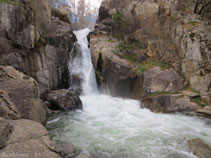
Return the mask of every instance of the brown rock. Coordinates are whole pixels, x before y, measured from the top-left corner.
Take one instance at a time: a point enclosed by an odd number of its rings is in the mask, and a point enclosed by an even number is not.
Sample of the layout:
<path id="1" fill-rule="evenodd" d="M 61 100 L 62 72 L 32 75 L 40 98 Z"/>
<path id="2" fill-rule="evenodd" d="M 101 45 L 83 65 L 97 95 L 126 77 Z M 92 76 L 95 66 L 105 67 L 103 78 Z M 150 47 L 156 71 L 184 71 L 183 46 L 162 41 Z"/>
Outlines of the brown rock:
<path id="1" fill-rule="evenodd" d="M 201 139 L 197 138 L 198 139 L 193 139 L 188 141 L 188 144 L 190 149 L 193 153 L 195 155 L 199 158 L 210 158 L 211 152 L 211 147 L 202 141 Z"/>
<path id="2" fill-rule="evenodd" d="M 57 90 L 49 92 L 47 96 L 47 100 L 52 104 L 52 107 L 51 108 L 55 109 L 68 110 L 72 110 L 81 109 L 82 107 L 82 103 L 79 97 L 79 96 L 76 95 L 72 92 L 68 90 L 64 89 L 60 90 Z"/>

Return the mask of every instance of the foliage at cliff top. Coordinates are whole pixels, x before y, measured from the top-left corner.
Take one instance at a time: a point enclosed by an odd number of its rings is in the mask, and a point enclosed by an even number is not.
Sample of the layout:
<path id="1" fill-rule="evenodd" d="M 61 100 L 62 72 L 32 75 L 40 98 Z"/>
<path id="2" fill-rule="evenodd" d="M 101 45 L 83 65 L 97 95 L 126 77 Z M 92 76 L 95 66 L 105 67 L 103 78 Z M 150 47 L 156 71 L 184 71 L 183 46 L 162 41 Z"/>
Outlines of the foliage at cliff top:
<path id="1" fill-rule="evenodd" d="M 17 0 L 0 0 L 0 4 L 1 2 L 4 3 L 13 4 L 17 4 L 18 3 Z"/>

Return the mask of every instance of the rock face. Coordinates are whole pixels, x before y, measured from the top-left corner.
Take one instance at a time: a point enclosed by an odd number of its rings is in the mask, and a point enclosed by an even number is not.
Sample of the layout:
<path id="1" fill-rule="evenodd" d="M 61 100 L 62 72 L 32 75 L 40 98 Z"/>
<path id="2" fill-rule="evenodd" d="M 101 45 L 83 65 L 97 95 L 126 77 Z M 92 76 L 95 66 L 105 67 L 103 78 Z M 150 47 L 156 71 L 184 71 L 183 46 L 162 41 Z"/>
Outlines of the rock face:
<path id="1" fill-rule="evenodd" d="M 135 75 L 132 71 L 133 67 L 127 60 L 119 58 L 115 53 L 114 53 L 119 43 L 117 41 L 109 42 L 109 38 L 107 36 L 99 35 L 100 36 L 95 36 L 90 38 L 90 42 L 92 57 L 93 64 L 96 70 L 97 75 L 99 83 L 103 86 L 109 90 L 112 95 L 127 97 L 131 95 L 132 90 L 135 79 Z"/>
<path id="2" fill-rule="evenodd" d="M 65 14 L 53 15 L 57 17 L 51 17 L 51 11 L 48 0 L 44 1 L 39 0 L 39 2 L 34 0 L 30 1 L 26 0 L 22 0 L 15 4 L 0 3 L 1 10 L 0 15 L 0 23 L 2 35 L 0 41 L 0 45 L 3 49 L 0 50 L 0 64 L 6 65 L 10 65 L 32 77 L 36 79 L 41 88 L 41 92 L 45 92 L 47 90 L 62 88 L 68 88 L 68 68 L 69 54 L 76 39 L 72 32 L 70 24 L 64 18 Z M 52 12 L 55 13 L 56 11 Z"/>
<path id="3" fill-rule="evenodd" d="M 2 116 L 9 119 L 15 119 L 22 118 L 34 120 L 38 122 L 44 123 L 46 118 L 45 110 L 39 97 L 40 97 L 40 93 L 38 85 L 36 81 L 32 78 L 23 74 L 12 67 L 10 66 L 0 66 L 0 80 L 1 100 L 1 104 L 2 106 L 0 107 L 1 115 Z"/>
<path id="4" fill-rule="evenodd" d="M 118 41 L 125 41 L 125 43 L 130 43 L 135 42 L 139 44 L 140 50 L 142 52 L 147 56 L 147 61 L 152 60 L 158 61 L 160 63 L 167 63 L 171 64 L 173 69 L 167 70 L 168 73 L 152 69 L 152 75 L 145 71 L 144 75 L 137 77 L 132 95 L 134 98 L 144 100 L 145 96 L 149 99 L 155 98 L 155 93 L 158 95 L 156 99 L 163 100 L 163 105 L 165 105 L 166 96 L 164 97 L 157 94 L 176 93 L 181 94 L 180 90 L 181 90 L 185 87 L 194 91 L 197 91 L 197 95 L 204 101 L 206 102 L 206 106 L 210 106 L 211 98 L 211 84 L 210 67 L 211 63 L 210 48 L 210 43 L 211 39 L 210 32 L 210 18 L 211 12 L 209 11 L 211 7 L 209 1 L 188 1 L 172 0 L 168 1 L 164 0 L 159 0 L 155 1 L 151 0 L 146 1 L 136 0 L 126 0 L 122 1 L 118 0 L 104 0 L 100 9 L 99 19 L 96 29 L 97 35 L 90 38 L 96 38 L 100 34 L 111 36 L 120 37 Z M 136 58 L 137 53 L 129 51 L 130 55 Z M 116 51 L 115 48 L 109 48 L 110 52 Z M 180 99 L 181 107 L 184 103 Z M 105 77 L 106 76 L 101 76 L 102 81 Z M 191 99 L 191 105 L 195 106 Z M 167 98 L 172 98 L 172 96 L 168 96 Z M 142 61 L 138 61 L 140 65 Z M 184 98 L 185 102 L 189 102 Z M 137 63 L 133 63 L 135 66 Z M 192 98 L 191 96 L 187 97 Z"/>
<path id="5" fill-rule="evenodd" d="M 188 141 L 188 144 L 190 149 L 193 153 L 193 154 L 199 158 L 209 158 L 211 154 L 211 147 L 203 142 L 202 140 L 198 138 L 199 139 L 193 139 Z"/>
<path id="6" fill-rule="evenodd" d="M 60 109 L 65 111 L 70 110 L 74 110 L 83 108 L 82 107 L 82 103 L 79 97 L 72 92 L 68 90 L 62 89 L 64 90 L 57 90 L 49 92 L 47 96 L 47 100 L 53 105 L 50 106 L 52 106 L 56 109 Z"/>
<path id="7" fill-rule="evenodd" d="M 173 69 L 167 70 L 162 70 L 161 68 L 157 67 L 143 73 L 137 80 L 134 86 L 134 91 L 133 93 L 135 98 L 140 99 L 142 99 L 147 96 L 154 93 L 165 92 L 174 93 L 182 89 L 183 87 L 183 83 L 181 78 Z"/>

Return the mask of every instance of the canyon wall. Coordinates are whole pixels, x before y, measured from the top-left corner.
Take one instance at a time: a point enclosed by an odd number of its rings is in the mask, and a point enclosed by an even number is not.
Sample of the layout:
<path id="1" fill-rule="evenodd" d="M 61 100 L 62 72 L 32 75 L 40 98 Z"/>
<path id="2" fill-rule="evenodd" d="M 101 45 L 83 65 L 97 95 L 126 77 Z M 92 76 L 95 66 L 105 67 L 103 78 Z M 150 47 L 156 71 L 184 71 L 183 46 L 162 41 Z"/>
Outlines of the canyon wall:
<path id="1" fill-rule="evenodd" d="M 211 6 L 210 1 L 200 1 L 194 0 L 190 1 L 170 0 L 139 0 L 133 1 L 125 0 L 121 1 L 117 0 L 104 0 L 100 9 L 98 23 L 95 30 L 90 38 L 93 57 L 93 61 L 100 85 L 108 85 L 107 88 L 111 91 L 113 95 L 122 96 L 118 91 L 120 82 L 128 91 L 127 96 L 141 100 L 145 106 L 154 111 L 170 112 L 183 111 L 190 113 L 195 112 L 199 114 L 211 115 L 210 109 L 211 95 L 211 52 L 210 44 L 211 40 L 210 25 L 210 19 L 211 15 L 210 10 Z M 127 75 L 121 76 L 118 69 L 125 71 Z M 124 61 L 124 64 L 120 64 L 116 58 Z M 107 83 L 108 78 L 112 78 L 110 84 Z M 126 78 L 129 79 L 127 82 L 123 82 Z M 128 70 L 127 65 L 131 65 Z M 106 47 L 99 48 L 101 45 Z M 131 78 L 127 78 L 128 74 Z M 114 65 L 119 68 L 114 68 Z M 105 40 L 98 40 L 103 38 Z"/>

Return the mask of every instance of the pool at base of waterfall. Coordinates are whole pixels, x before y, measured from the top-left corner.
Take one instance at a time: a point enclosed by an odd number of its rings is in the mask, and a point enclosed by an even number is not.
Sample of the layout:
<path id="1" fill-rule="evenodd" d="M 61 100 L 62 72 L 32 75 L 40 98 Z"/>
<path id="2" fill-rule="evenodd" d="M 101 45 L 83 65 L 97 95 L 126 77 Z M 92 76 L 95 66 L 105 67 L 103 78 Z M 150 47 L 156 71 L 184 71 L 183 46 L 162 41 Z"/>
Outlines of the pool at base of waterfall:
<path id="1" fill-rule="evenodd" d="M 187 140 L 194 138 L 200 138 L 210 145 L 211 145 L 211 125 L 205 123 L 207 120 L 195 117 L 191 117 L 179 114 L 162 114 L 154 113 L 146 109 L 141 109 L 138 101 L 134 100 L 117 98 L 106 95 L 101 95 L 98 94 L 94 95 L 85 95 L 80 97 L 83 103 L 83 109 L 72 112 L 59 114 L 50 118 L 47 124 L 47 128 L 52 139 L 56 141 L 73 143 L 73 145 L 82 150 L 82 154 L 89 156 L 89 158 L 196 158 L 193 154 L 188 151 Z"/>

